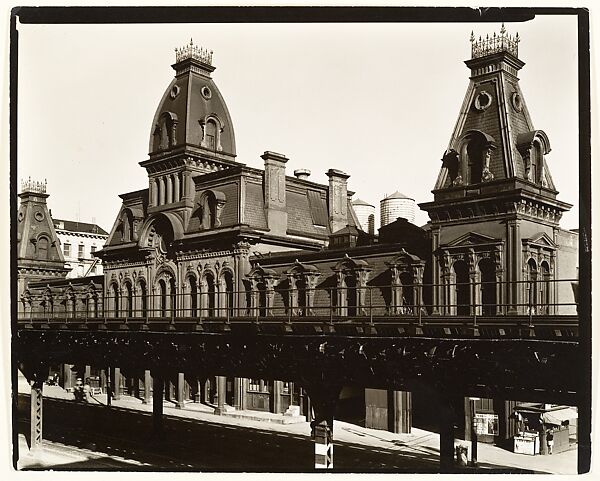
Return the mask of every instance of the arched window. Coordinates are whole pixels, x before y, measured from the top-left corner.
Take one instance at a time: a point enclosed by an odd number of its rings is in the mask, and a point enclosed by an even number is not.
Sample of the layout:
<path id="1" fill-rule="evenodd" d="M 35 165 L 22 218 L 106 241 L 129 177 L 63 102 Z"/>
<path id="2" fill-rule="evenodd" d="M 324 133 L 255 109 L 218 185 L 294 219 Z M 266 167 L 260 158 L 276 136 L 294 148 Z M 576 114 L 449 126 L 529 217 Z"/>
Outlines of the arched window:
<path id="1" fill-rule="evenodd" d="M 301 277 L 296 280 L 296 287 L 298 295 L 297 297 L 298 309 L 298 314 L 301 316 L 307 316 L 307 283 L 305 277 Z"/>
<path id="2" fill-rule="evenodd" d="M 43 236 L 41 236 L 38 240 L 36 245 L 37 249 L 37 259 L 40 260 L 47 260 L 48 258 L 48 253 L 49 241 L 47 237 Z"/>
<path id="3" fill-rule="evenodd" d="M 147 291 L 146 282 L 143 280 L 139 280 L 138 284 L 139 308 L 139 315 L 142 317 L 146 317 L 148 313 L 147 310 Z"/>
<path id="4" fill-rule="evenodd" d="M 197 317 L 198 315 L 198 288 L 196 280 L 193 276 L 188 276 L 187 281 L 188 295 L 187 310 L 184 314 L 184 316 Z"/>
<path id="5" fill-rule="evenodd" d="M 93 291 L 89 291 L 87 295 L 87 313 L 88 317 L 93 318 L 97 317 L 97 311 L 98 307 L 97 302 L 97 294 Z"/>
<path id="6" fill-rule="evenodd" d="M 357 292 L 356 288 L 357 286 L 356 277 L 352 274 L 346 274 L 344 278 L 344 286 L 340 288 L 346 290 L 346 299 L 347 315 L 352 316 L 356 316 L 358 311 L 357 307 Z"/>
<path id="7" fill-rule="evenodd" d="M 226 309 L 230 316 L 234 316 L 235 314 L 234 310 L 235 306 L 234 299 L 234 289 L 233 274 L 228 271 L 224 271 L 223 275 L 225 286 L 225 301 L 226 303 L 224 307 Z"/>
<path id="8" fill-rule="evenodd" d="M 112 310 L 111 314 L 114 318 L 119 316 L 119 290 L 117 284 L 113 283 L 111 286 L 109 293 L 110 299 L 109 297 L 111 308 L 112 306 L 111 312 Z"/>
<path id="9" fill-rule="evenodd" d="M 527 312 L 533 314 L 537 313 L 538 297 L 538 276 L 537 265 L 536 261 L 532 258 L 530 258 L 527 263 L 528 269 L 528 285 L 527 287 L 529 292 L 528 299 Z"/>
<path id="10" fill-rule="evenodd" d="M 158 282 L 158 290 L 159 300 L 158 298 L 159 306 L 159 315 L 162 317 L 167 317 L 168 313 L 168 304 L 167 285 L 165 279 L 160 279 Z"/>
<path id="11" fill-rule="evenodd" d="M 178 120 L 177 115 L 171 112 L 163 112 L 160 116 L 153 132 L 153 152 L 170 148 L 176 144 L 176 129 Z"/>
<path id="12" fill-rule="evenodd" d="M 275 294 L 274 288 L 279 280 L 279 274 L 271 269 L 266 269 L 256 263 L 247 276 L 250 286 L 250 314 L 264 316 L 273 315 L 274 300 Z"/>
<path id="13" fill-rule="evenodd" d="M 209 119 L 205 125 L 204 139 L 203 146 L 207 148 L 212 150 L 216 150 L 217 142 L 217 127 L 216 123 L 213 119 Z"/>
<path id="14" fill-rule="evenodd" d="M 544 187 L 554 188 L 553 181 L 544 174 L 544 155 L 548 154 L 551 150 L 549 140 L 545 132 L 538 130 L 522 133 L 517 136 L 517 148 L 523 160 L 524 174 L 525 178 L 533 183 L 540 184 Z"/>
<path id="15" fill-rule="evenodd" d="M 214 275 L 210 272 L 206 272 L 204 276 L 204 282 L 205 292 L 203 292 L 203 314 L 209 317 L 214 317 L 216 314 L 215 310 L 216 306 L 216 291 L 215 280 Z"/>
<path id="16" fill-rule="evenodd" d="M 366 261 L 353 259 L 347 256 L 332 268 L 336 274 L 337 280 L 336 300 L 335 304 L 339 315 L 358 315 L 366 313 L 365 307 L 366 305 L 366 284 L 371 270 Z"/>
<path id="17" fill-rule="evenodd" d="M 455 297 L 454 295 L 457 315 L 470 315 L 471 307 L 471 288 L 469 274 L 469 269 L 465 261 L 459 260 L 454 263 L 453 267 L 455 282 L 454 288 L 455 292 Z"/>
<path id="18" fill-rule="evenodd" d="M 124 289 L 123 308 L 123 315 L 129 317 L 133 317 L 133 295 L 131 283 L 127 282 L 124 285 Z"/>
<path id="19" fill-rule="evenodd" d="M 199 207 L 195 214 L 199 217 L 201 229 L 213 229 L 221 226 L 221 219 L 220 219 L 222 210 L 226 202 L 226 197 L 224 193 L 216 190 L 207 190 L 202 194 L 198 203 Z"/>
<path id="20" fill-rule="evenodd" d="M 129 242 L 132 240 L 133 222 L 131 213 L 127 209 L 122 213 L 121 218 L 122 242 Z"/>
<path id="21" fill-rule="evenodd" d="M 411 272 L 402 272 L 400 275 L 400 281 L 402 288 L 402 300 L 401 298 L 402 307 L 401 312 L 404 314 L 411 314 L 416 311 L 415 292 L 415 286 L 414 277 Z"/>
<path id="22" fill-rule="evenodd" d="M 539 281 L 540 301 L 540 307 L 539 314 L 550 314 L 550 291 L 551 293 L 550 271 L 548 263 L 545 261 L 543 261 L 540 266 L 540 277 Z"/>
<path id="23" fill-rule="evenodd" d="M 492 153 L 495 148 L 495 141 L 490 135 L 478 130 L 470 130 L 459 141 L 459 146 L 460 172 L 456 173 L 456 178 L 452 181 L 453 185 L 468 184 L 475 184 L 487 181 L 493 180 L 494 176 L 490 170 L 490 165 Z M 448 153 L 448 159 L 445 155 L 445 164 L 450 170 L 451 159 L 455 159 L 455 151 L 451 149 L 452 156 Z"/>
<path id="24" fill-rule="evenodd" d="M 483 153 L 484 147 L 480 136 L 474 136 L 468 144 L 467 148 L 468 162 L 468 183 L 471 184 L 480 183 L 482 180 L 482 173 L 483 169 L 482 165 L 483 159 Z"/>
<path id="25" fill-rule="evenodd" d="M 169 282 L 169 289 L 170 303 L 170 307 L 169 305 L 170 310 L 169 314 L 172 316 L 175 316 L 177 311 L 177 299 L 176 286 L 175 279 L 170 277 Z"/>
<path id="26" fill-rule="evenodd" d="M 266 286 L 265 282 L 260 281 L 257 285 L 258 295 L 258 306 L 260 316 L 266 316 L 267 310 L 267 299 Z"/>
<path id="27" fill-rule="evenodd" d="M 482 311 L 484 315 L 495 315 L 497 307 L 496 290 L 497 286 L 496 285 L 495 266 L 491 259 L 485 258 L 478 263 L 478 268 L 480 272 L 480 284 Z"/>
<path id="28" fill-rule="evenodd" d="M 75 307 L 76 299 L 75 294 L 71 288 L 66 292 L 65 305 L 67 317 L 71 318 L 75 317 Z"/>

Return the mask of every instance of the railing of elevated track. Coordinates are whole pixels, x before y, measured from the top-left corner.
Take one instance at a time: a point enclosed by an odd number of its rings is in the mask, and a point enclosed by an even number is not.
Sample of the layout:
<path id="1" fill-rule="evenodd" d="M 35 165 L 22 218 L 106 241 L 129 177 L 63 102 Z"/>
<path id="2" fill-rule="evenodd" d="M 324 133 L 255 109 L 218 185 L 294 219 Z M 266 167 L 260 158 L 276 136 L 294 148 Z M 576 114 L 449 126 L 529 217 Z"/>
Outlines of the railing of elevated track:
<path id="1" fill-rule="evenodd" d="M 312 326 L 327 332 L 361 333 L 366 332 L 390 332 L 394 334 L 422 334 L 430 328 L 446 335 L 458 334 L 458 330 L 470 329 L 476 336 L 487 333 L 494 336 L 543 334 L 552 337 L 578 337 L 578 324 L 575 279 L 509 282 L 476 282 L 462 283 L 346 286 L 342 287 L 320 286 L 313 288 L 266 288 L 235 290 L 224 284 L 205 283 L 180 289 L 172 283 L 157 285 L 151 293 L 143 284 L 123 283 L 120 290 L 110 289 L 104 293 L 88 288 L 78 291 L 67 288 L 48 286 L 44 292 L 26 293 L 20 298 L 18 320 L 19 327 L 108 328 L 190 330 L 217 330 L 242 325 L 281 327 L 288 332 Z M 505 298 L 521 300 L 502 303 L 496 300 Z M 432 298 L 441 298 L 441 302 L 433 303 Z"/>

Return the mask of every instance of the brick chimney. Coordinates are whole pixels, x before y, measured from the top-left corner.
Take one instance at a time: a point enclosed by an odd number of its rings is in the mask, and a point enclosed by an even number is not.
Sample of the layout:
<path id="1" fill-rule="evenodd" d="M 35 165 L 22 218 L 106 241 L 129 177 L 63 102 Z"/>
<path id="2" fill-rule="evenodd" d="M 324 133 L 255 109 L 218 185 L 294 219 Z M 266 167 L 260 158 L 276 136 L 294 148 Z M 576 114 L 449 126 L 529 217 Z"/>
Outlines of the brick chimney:
<path id="1" fill-rule="evenodd" d="M 329 169 L 326 174 L 329 178 L 328 200 L 329 220 L 331 232 L 334 233 L 348 225 L 348 218 L 347 205 L 348 201 L 347 186 L 347 180 L 350 176 L 342 171 L 334 169 Z"/>
<path id="2" fill-rule="evenodd" d="M 281 235 L 286 235 L 287 231 L 286 185 L 285 170 L 285 164 L 289 159 L 281 154 L 269 151 L 265 151 L 261 157 L 265 162 L 264 185 L 264 203 L 268 226 L 271 233 Z"/>

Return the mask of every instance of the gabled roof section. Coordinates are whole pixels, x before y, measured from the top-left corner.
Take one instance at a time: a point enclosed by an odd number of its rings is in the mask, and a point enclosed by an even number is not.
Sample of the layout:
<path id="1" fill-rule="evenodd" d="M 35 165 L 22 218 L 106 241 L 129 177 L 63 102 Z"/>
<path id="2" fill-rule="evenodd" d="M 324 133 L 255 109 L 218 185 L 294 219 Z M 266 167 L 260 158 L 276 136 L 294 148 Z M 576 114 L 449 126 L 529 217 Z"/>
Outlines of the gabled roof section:
<path id="1" fill-rule="evenodd" d="M 464 247 L 480 245 L 487 244 L 496 244 L 501 242 L 501 240 L 482 234 L 474 232 L 469 232 L 457 238 L 444 246 L 445 247 Z"/>
<path id="2" fill-rule="evenodd" d="M 544 232 L 539 232 L 531 237 L 522 239 L 523 244 L 543 246 L 548 248 L 555 249 L 557 248 L 557 246 L 549 235 Z"/>
<path id="3" fill-rule="evenodd" d="M 335 265 L 332 269 L 337 272 L 337 271 L 341 271 L 345 269 L 358 270 L 369 270 L 370 268 L 368 262 L 364 260 L 360 259 L 355 259 L 348 256 L 348 254 L 345 254 L 344 258 Z"/>

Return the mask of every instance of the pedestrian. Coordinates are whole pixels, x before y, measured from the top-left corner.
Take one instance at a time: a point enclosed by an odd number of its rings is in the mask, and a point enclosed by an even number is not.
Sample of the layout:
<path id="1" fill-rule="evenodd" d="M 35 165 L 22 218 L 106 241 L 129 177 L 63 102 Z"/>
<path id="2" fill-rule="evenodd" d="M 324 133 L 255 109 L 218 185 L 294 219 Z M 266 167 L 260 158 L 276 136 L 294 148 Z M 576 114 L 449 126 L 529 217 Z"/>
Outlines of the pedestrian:
<path id="1" fill-rule="evenodd" d="M 554 442 L 553 437 L 553 429 L 550 429 L 547 433 L 546 438 L 548 449 L 548 454 L 552 455 L 553 446 Z"/>

